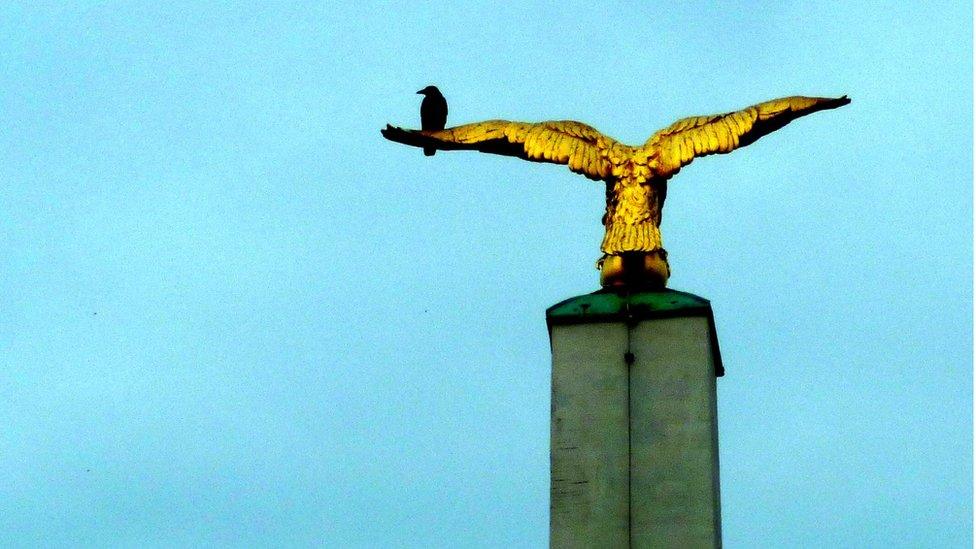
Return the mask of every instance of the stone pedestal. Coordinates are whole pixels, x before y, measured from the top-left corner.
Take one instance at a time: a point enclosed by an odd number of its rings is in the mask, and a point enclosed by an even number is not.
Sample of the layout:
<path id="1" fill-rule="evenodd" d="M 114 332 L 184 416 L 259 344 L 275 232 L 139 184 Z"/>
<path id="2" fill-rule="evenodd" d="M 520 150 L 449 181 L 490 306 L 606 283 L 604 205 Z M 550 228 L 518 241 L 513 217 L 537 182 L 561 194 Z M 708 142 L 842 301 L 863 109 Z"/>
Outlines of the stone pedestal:
<path id="1" fill-rule="evenodd" d="M 684 292 L 666 291 L 628 294 L 603 291 L 567 300 L 546 311 L 553 355 L 552 372 L 550 543 L 551 547 L 665 547 L 688 548 L 721 546 L 716 401 L 716 378 L 723 374 L 709 301 Z"/>

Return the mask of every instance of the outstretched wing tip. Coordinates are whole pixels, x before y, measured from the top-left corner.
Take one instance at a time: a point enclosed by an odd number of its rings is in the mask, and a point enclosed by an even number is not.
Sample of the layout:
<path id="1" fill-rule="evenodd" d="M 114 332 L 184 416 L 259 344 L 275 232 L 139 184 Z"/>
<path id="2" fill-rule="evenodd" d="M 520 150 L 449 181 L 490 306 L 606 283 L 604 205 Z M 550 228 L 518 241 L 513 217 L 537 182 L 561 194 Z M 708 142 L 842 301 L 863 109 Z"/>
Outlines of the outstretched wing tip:
<path id="1" fill-rule="evenodd" d="M 845 94 L 839 97 L 827 98 L 814 98 L 815 104 L 806 108 L 793 108 L 794 112 L 804 111 L 813 112 L 838 108 L 850 104 L 851 100 L 848 95 Z"/>
<path id="2" fill-rule="evenodd" d="M 380 129 L 382 136 L 390 140 L 404 143 L 403 139 L 407 138 L 410 134 L 415 133 L 415 130 L 410 130 L 397 126 L 392 125 L 388 123 L 385 128 Z"/>
<path id="3" fill-rule="evenodd" d="M 851 103 L 851 100 L 847 94 L 843 95 L 829 102 L 833 103 L 837 106 L 842 106 Z"/>

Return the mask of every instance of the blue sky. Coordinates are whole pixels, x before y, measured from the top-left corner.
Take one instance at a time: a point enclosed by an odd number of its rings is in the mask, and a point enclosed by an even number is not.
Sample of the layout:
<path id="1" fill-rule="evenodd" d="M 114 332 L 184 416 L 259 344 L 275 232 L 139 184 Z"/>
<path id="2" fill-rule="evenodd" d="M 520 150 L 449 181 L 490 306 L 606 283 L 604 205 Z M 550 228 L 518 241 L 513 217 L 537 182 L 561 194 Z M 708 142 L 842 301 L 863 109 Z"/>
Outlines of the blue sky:
<path id="1" fill-rule="evenodd" d="M 719 381 L 723 531 L 726 547 L 970 547 L 972 540 L 972 4 L 966 3 L 779 2 L 738 7 L 707 3 L 610 4 L 378 3 L 285 5 L 13 2 L 0 7 L 0 534 L 3 545 L 540 547 L 548 535 L 549 350 L 543 310 L 559 300 L 596 290 L 604 189 L 564 168 L 472 153 L 423 154 L 380 138 L 383 124 L 418 126 L 419 88 L 436 83 L 450 102 L 450 125 L 492 118 L 582 120 L 625 142 L 638 143 L 679 117 L 724 112 L 783 95 L 851 95 L 851 106 L 811 115 L 733 154 L 699 159 L 671 181 L 662 228 L 673 271 L 670 286 L 712 299 L 727 376 Z"/>

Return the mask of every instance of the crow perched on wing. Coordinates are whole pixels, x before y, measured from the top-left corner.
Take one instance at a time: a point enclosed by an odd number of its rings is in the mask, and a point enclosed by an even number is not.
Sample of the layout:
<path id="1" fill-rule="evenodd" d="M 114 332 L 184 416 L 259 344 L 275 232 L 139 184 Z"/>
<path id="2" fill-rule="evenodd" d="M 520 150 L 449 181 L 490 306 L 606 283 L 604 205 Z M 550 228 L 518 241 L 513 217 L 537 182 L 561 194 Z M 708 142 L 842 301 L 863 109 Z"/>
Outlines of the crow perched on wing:
<path id="1" fill-rule="evenodd" d="M 443 130 L 445 127 L 448 113 L 448 109 L 446 100 L 437 87 L 430 85 L 417 92 L 417 93 L 425 96 L 420 108 L 421 118 L 421 128 L 425 131 L 430 131 Z M 423 149 L 426 156 L 434 156 L 436 148 L 432 147 L 427 147 Z"/>
<path id="2" fill-rule="evenodd" d="M 567 120 L 534 123 L 502 120 L 490 120 L 438 130 L 428 130 L 427 119 L 423 114 L 423 131 L 388 126 L 380 132 L 388 140 L 423 148 L 428 156 L 436 150 L 469 150 L 517 157 L 525 160 L 568 165 L 570 170 L 606 184 L 605 236 L 600 248 L 604 255 L 598 263 L 603 287 L 632 286 L 665 287 L 670 272 L 660 232 L 663 206 L 668 189 L 668 180 L 696 158 L 713 154 L 724 154 L 745 146 L 801 117 L 823 110 L 834 109 L 850 103 L 848 96 L 834 98 L 791 96 L 760 103 L 741 110 L 722 114 L 684 118 L 654 133 L 643 145 L 631 146 L 621 143 L 586 124 Z M 420 93 L 432 90 L 441 102 L 440 95 L 432 85 Z M 429 94 L 423 105 L 435 100 Z"/>

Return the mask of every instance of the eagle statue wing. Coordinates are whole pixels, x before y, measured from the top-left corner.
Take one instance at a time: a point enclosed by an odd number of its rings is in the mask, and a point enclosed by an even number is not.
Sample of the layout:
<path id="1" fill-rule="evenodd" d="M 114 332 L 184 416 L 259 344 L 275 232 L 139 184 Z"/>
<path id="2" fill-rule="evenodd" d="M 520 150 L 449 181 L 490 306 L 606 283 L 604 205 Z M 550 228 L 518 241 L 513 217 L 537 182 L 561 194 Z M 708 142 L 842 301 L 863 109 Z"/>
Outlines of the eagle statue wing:
<path id="1" fill-rule="evenodd" d="M 797 118 L 822 110 L 835 108 L 848 104 L 850 100 L 846 95 L 839 98 L 825 98 L 794 96 L 764 102 L 738 111 L 725 114 L 684 118 L 655 133 L 643 147 L 648 152 L 657 152 L 658 157 L 657 176 L 668 179 L 697 157 L 713 154 L 723 154 L 752 143 L 761 137 L 781 128 Z"/>
<path id="2" fill-rule="evenodd" d="M 389 140 L 418 147 L 436 148 L 442 150 L 470 150 L 518 157 L 529 161 L 554 163 L 567 165 L 574 172 L 595 180 L 603 180 L 611 176 L 611 164 L 607 158 L 610 150 L 617 142 L 588 125 L 573 121 L 554 121 L 531 123 L 500 120 L 492 120 L 433 131 L 411 130 L 388 125 L 380 133 Z"/>

